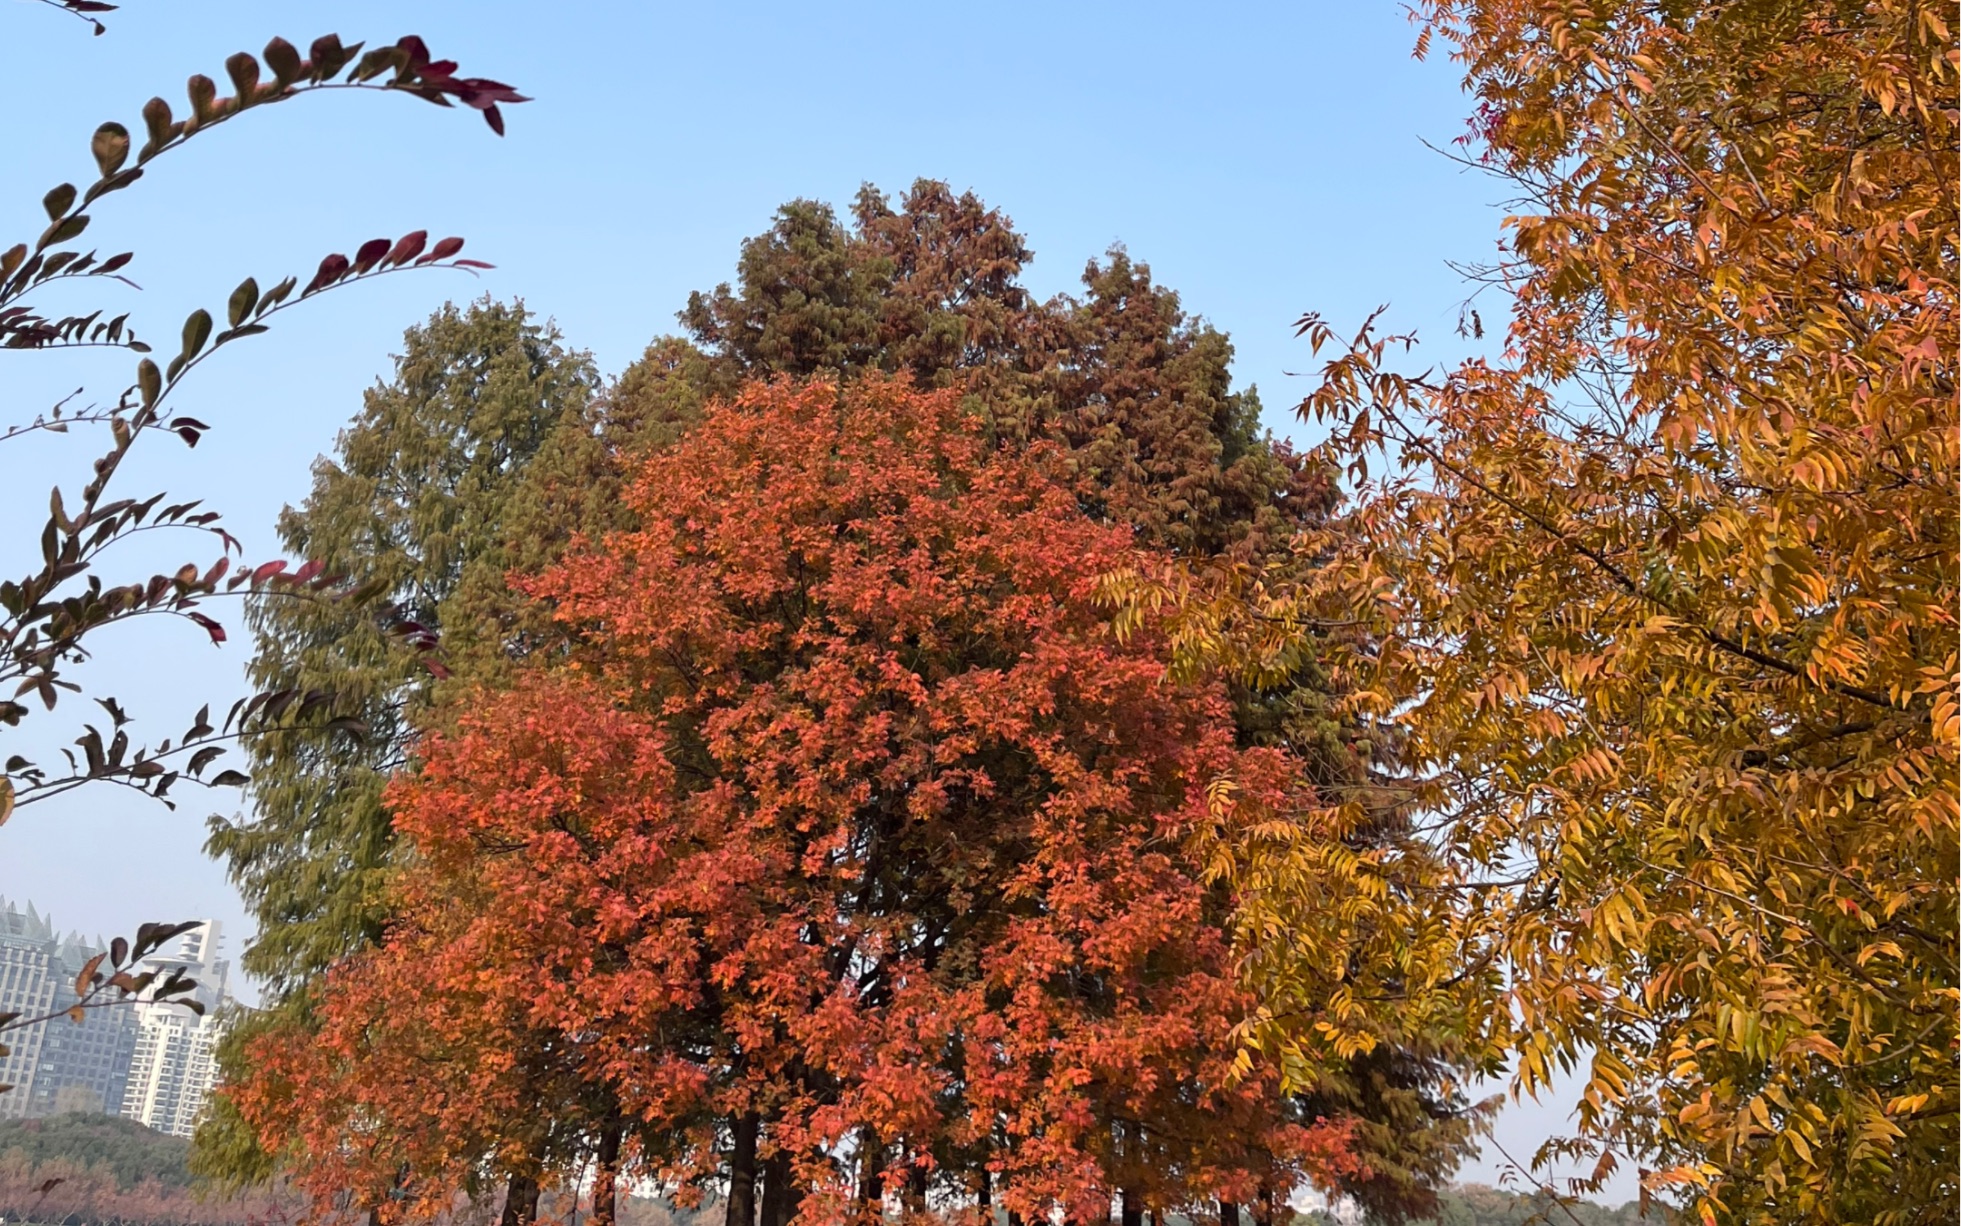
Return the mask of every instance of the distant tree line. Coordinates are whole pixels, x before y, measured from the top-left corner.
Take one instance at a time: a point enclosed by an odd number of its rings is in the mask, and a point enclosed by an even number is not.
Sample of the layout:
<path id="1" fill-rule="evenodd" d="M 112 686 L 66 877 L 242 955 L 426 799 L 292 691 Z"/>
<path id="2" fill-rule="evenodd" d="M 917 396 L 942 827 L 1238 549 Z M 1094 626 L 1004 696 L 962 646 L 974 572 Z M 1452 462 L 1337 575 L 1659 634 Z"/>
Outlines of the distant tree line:
<path id="1" fill-rule="evenodd" d="M 159 1133 L 133 1121 L 102 1115 L 69 1114 L 46 1119 L 0 1122 L 0 1220 L 83 1226 L 253 1226 L 290 1219 L 301 1202 L 278 1185 L 268 1185 L 233 1196 L 206 1198 L 194 1185 L 187 1163 L 189 1141 Z"/>
<path id="2" fill-rule="evenodd" d="M 35 1120 L 0 1122 L 0 1222 L 72 1226 L 278 1226 L 297 1221 L 307 1202 L 279 1181 L 240 1190 L 223 1190 L 195 1177 L 188 1165 L 190 1142 L 117 1117 L 76 1113 Z M 621 1226 L 693 1226 L 696 1217 L 720 1216 L 720 1206 L 693 1212 L 642 1197 L 626 1197 L 621 1202 L 618 1219 Z M 590 1204 L 546 1195 L 539 1206 L 554 1221 L 589 1212 Z M 448 1219 L 458 1226 L 488 1219 L 493 1206 L 460 1209 Z M 345 1219 L 352 1224 L 361 1217 L 349 1211 Z"/>
<path id="3" fill-rule="evenodd" d="M 1545 1193 L 1523 1194 L 1476 1184 L 1465 1184 L 1440 1192 L 1437 1213 L 1423 1226 L 1610 1226 L 1634 1226 L 1638 1223 L 1671 1223 L 1677 1218 L 1658 1205 L 1651 1205 L 1646 1216 L 1641 1215 L 1639 1202 L 1631 1201 L 1612 1209 L 1586 1200 L 1558 1200 Z"/>

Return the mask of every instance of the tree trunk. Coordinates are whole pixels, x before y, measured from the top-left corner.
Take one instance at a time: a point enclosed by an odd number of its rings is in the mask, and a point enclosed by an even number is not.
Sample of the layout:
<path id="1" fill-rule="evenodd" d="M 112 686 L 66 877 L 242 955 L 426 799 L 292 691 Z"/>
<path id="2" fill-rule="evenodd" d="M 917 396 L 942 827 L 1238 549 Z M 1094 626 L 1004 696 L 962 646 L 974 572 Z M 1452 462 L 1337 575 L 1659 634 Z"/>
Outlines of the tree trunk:
<path id="1" fill-rule="evenodd" d="M 500 1222 L 500 1226 L 530 1226 L 535 1221 L 539 1196 L 539 1186 L 533 1178 L 527 1174 L 515 1173 L 509 1176 Z"/>
<path id="2" fill-rule="evenodd" d="M 787 1226 L 797 1215 L 802 1197 L 802 1188 L 797 1186 L 791 1156 L 787 1150 L 780 1149 L 764 1162 L 764 1182 L 761 1207 L 761 1226 Z"/>
<path id="3" fill-rule="evenodd" d="M 617 1118 L 607 1119 L 601 1130 L 596 1155 L 592 1211 L 589 1221 L 591 1226 L 615 1226 L 617 1206 L 617 1191 L 624 1126 Z"/>
<path id="4" fill-rule="evenodd" d="M 977 1207 L 981 1212 L 981 1216 L 984 1222 L 992 1223 L 992 1171 L 984 1164 L 979 1167 L 976 1194 Z"/>
<path id="5" fill-rule="evenodd" d="M 725 1216 L 725 1226 L 756 1226 L 757 1147 L 759 1120 L 756 1114 L 748 1113 L 732 1121 L 732 1147 L 730 1161 L 730 1187 Z"/>
<path id="6" fill-rule="evenodd" d="M 925 1166 L 916 1162 L 908 1170 L 905 1198 L 905 1208 L 908 1216 L 917 1219 L 926 1213 L 929 1178 L 929 1173 Z"/>
<path id="7" fill-rule="evenodd" d="M 856 1197 L 858 1204 L 874 1218 L 881 1215 L 884 1196 L 883 1175 L 885 1163 L 885 1150 L 874 1129 L 864 1127 L 860 1134 L 860 1173 Z"/>
<path id="8" fill-rule="evenodd" d="M 1262 1184 L 1253 1213 L 1255 1226 L 1275 1226 L 1274 1208 L 1275 1204 L 1273 1189 L 1270 1185 Z"/>
<path id="9" fill-rule="evenodd" d="M 1220 1226 L 1240 1226 L 1240 1215 L 1238 1203 L 1221 1200 L 1219 1204 L 1219 1218 Z"/>
<path id="10" fill-rule="evenodd" d="M 1144 1226 L 1144 1207 L 1141 1198 L 1135 1188 L 1126 1188 L 1121 1191 L 1120 1226 Z"/>

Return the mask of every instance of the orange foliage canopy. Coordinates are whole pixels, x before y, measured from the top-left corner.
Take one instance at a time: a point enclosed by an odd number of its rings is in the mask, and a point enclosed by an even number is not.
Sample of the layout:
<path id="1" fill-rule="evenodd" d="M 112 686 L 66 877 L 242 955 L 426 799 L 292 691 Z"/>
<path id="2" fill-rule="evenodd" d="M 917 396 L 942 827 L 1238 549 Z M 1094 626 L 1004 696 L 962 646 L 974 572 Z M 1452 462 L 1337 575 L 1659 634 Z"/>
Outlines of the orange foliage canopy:
<path id="1" fill-rule="evenodd" d="M 755 1137 L 767 1220 L 846 1221 L 899 1194 L 905 1202 L 1100 1218 L 1120 1194 L 1128 1211 L 1244 1201 L 1357 1172 L 1340 1122 L 1293 1118 L 1275 1080 L 1257 1071 L 1235 1080 L 1229 1031 L 1252 1007 L 1233 971 L 1223 923 L 1230 899 L 1208 881 L 1199 838 L 1300 788 L 1295 764 L 1277 751 L 1238 749 L 1226 697 L 1212 684 L 1167 682 L 1161 643 L 1147 630 L 1119 643 L 1093 605 L 1095 577 L 1136 561 L 1130 531 L 1087 518 L 1042 451 L 997 452 L 951 394 L 875 378 L 852 385 L 753 385 L 640 470 L 627 495 L 640 527 L 586 544 L 528 587 L 554 606 L 568 642 L 510 692 L 484 694 L 423 746 L 423 770 L 393 789 L 399 831 L 414 845 L 389 939 L 329 978 L 316 1044 L 264 1039 L 238 1105 L 270 1143 L 306 1153 L 301 1180 L 324 1197 L 352 1187 L 410 1217 L 433 1212 L 481 1175 L 564 1175 L 605 1135 L 625 1136 L 623 1171 L 685 1188 L 748 1178 L 744 1146 Z M 1229 774 L 1240 803 L 1222 807 L 1209 783 Z"/>
<path id="2" fill-rule="evenodd" d="M 1176 636 L 1187 657 L 1230 661 L 1257 675 L 1310 647 L 1345 693 L 1342 715 L 1383 729 L 1374 803 L 1403 806 L 1430 830 L 1423 846 L 1339 864 L 1281 838 L 1247 844 L 1235 877 L 1258 987 L 1275 1015 L 1254 1037 L 1304 1065 L 1341 1040 L 1318 1005 L 1397 967 L 1398 1013 L 1461 1014 L 1528 1092 L 1578 1072 L 1577 1138 L 1543 1155 L 1643 1164 L 1647 1189 L 1685 1201 L 1704 1222 L 1935 1224 L 1961 1213 L 1956 859 L 1961 856 L 1961 673 L 1955 612 L 1961 595 L 1961 425 L 1957 421 L 1957 147 L 1961 70 L 1949 8 L 1903 0 L 1426 0 L 1416 13 L 1460 63 L 1480 107 L 1466 146 L 1519 191 L 1504 263 L 1488 273 L 1511 301 L 1504 356 L 1418 377 L 1397 373 L 1389 338 L 1366 328 L 1348 345 L 1312 316 L 1303 329 L 1329 358 L 1301 412 L 1335 434 L 1318 456 L 1360 479 L 1346 523 L 1300 542 L 1318 569 L 1305 585 L 1259 573 L 1113 579 L 1128 607 L 1184 606 Z M 1382 901 L 1358 921 L 1323 902 L 1373 887 Z M 1315 637 L 1328 623 L 1361 626 L 1354 639 Z"/>

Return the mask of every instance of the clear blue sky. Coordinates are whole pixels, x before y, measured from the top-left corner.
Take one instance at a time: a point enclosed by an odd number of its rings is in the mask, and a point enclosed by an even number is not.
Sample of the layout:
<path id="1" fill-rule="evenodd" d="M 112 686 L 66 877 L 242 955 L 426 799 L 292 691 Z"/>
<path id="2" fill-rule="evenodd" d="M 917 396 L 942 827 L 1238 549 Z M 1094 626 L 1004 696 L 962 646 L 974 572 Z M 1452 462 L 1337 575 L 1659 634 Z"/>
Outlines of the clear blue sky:
<path id="1" fill-rule="evenodd" d="M 39 195 L 57 182 L 92 178 L 87 137 L 106 118 L 140 129 L 140 104 L 161 93 L 182 111 L 183 80 L 279 33 L 302 46 L 322 32 L 386 41 L 413 31 L 468 73 L 509 80 L 537 100 L 508 110 L 509 136 L 495 139 L 475 116 L 396 97 L 320 95 L 249 115 L 158 162 L 146 182 L 97 206 L 91 237 L 107 250 L 134 249 L 142 292 L 107 295 L 163 339 L 193 306 L 217 307 L 242 276 L 306 275 L 323 253 L 416 228 L 468 236 L 468 253 L 499 265 L 477 282 L 446 272 L 333 293 L 202 370 L 178 406 L 216 427 L 195 453 L 153 445 L 124 491 L 206 497 L 258 560 L 274 553 L 273 516 L 307 491 L 309 462 L 328 448 L 409 327 L 448 297 L 520 297 L 614 374 L 672 321 L 687 292 L 731 277 L 738 243 L 793 196 L 846 202 L 864 180 L 896 192 L 921 175 L 945 179 L 1006 209 L 1037 252 L 1028 281 L 1042 295 L 1072 288 L 1085 261 L 1119 240 L 1237 342 L 1237 380 L 1260 385 L 1273 429 L 1287 434 L 1308 355 L 1289 325 L 1311 308 L 1350 328 L 1379 303 L 1427 339 L 1432 360 L 1462 351 L 1452 332 L 1466 288 L 1445 261 L 1488 256 L 1498 235 L 1497 189 L 1427 148 L 1458 136 L 1467 107 L 1447 61 L 1412 62 L 1413 30 L 1396 3 L 1165 5 L 1153 3 L 800 4 L 281 2 L 127 0 L 103 38 L 45 6 L 10 0 L 0 14 L 8 49 L 5 222 L 21 238 L 40 230 Z M 249 928 L 222 871 L 199 854 L 203 816 L 238 799 L 190 790 L 175 815 L 101 792 L 25 811 L 0 835 L 0 895 L 33 900 L 70 927 L 125 933 L 145 919 L 216 915 L 236 938 Z M 201 701 L 222 705 L 241 692 L 242 645 L 216 650 L 189 633 L 160 626 L 123 632 L 99 658 L 151 737 L 176 733 Z M 14 420 L 81 384 L 110 397 L 128 378 L 126 362 L 87 353 L 4 359 L 5 419 Z M 83 472 L 87 454 L 75 439 L 9 444 L 0 455 L 0 507 L 11 523 L 39 515 L 50 480 Z M 1522 1158 L 1563 1112 L 1513 1114 L 1502 1136 Z M 37 749 L 58 742 L 56 720 L 41 720 Z"/>

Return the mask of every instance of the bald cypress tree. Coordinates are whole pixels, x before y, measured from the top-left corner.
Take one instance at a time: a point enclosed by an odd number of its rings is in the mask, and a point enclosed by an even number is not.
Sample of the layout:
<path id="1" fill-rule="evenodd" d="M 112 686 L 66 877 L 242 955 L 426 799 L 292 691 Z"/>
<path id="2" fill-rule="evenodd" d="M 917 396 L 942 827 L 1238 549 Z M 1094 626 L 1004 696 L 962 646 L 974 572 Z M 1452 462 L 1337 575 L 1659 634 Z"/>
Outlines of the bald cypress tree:
<path id="1" fill-rule="evenodd" d="M 555 328 L 532 319 L 521 304 L 483 300 L 462 308 L 449 304 L 406 333 L 391 378 L 365 392 L 361 411 L 338 438 L 334 455 L 317 460 L 308 497 L 282 513 L 277 528 L 284 548 L 368 589 L 372 599 L 334 603 L 256 599 L 246 615 L 256 646 L 249 673 L 257 687 L 329 690 L 367 727 L 361 738 L 305 727 L 250 743 L 252 821 L 212 820 L 206 851 L 225 861 L 260 929 L 242 963 L 269 986 L 272 1009 L 233 1028 L 219 1054 L 226 1076 L 241 1076 L 243 1044 L 256 1030 L 305 1018 L 308 987 L 339 958 L 378 939 L 386 919 L 381 888 L 393 860 L 393 830 L 380 798 L 386 778 L 404 762 L 411 721 L 445 674 L 477 675 L 496 666 L 524 631 L 502 574 L 532 560 L 505 528 L 530 466 L 544 452 L 579 434 L 559 427 L 588 413 L 599 381 L 589 355 L 567 349 Z M 197 1136 L 192 1162 L 201 1175 L 234 1185 L 264 1178 L 274 1166 L 220 1096 Z M 435 654 L 417 651 L 398 632 L 403 621 L 421 627 L 442 644 Z"/>
<path id="2" fill-rule="evenodd" d="M 377 885 L 390 860 L 390 829 L 379 803 L 382 783 L 402 760 L 409 719 L 440 673 L 483 651 L 488 630 L 476 619 L 450 616 L 458 595 L 500 585 L 511 558 L 502 530 L 507 504 L 527 467 L 564 419 L 584 413 L 598 382 L 589 357 L 566 350 L 554 328 L 531 320 L 522 306 L 484 300 L 462 309 L 449 305 L 406 333 L 392 379 L 367 391 L 360 416 L 339 436 L 335 456 L 316 462 L 312 490 L 300 506 L 286 508 L 277 527 L 284 548 L 370 589 L 399 616 L 445 638 L 443 652 L 432 659 L 406 647 L 374 613 L 376 603 L 256 600 L 247 611 L 256 646 L 250 673 L 257 687 L 330 690 L 352 708 L 369 730 L 361 740 L 304 729 L 256 742 L 250 747 L 254 820 L 243 824 L 214 818 L 207 850 L 225 860 L 259 923 L 259 936 L 242 961 L 283 996 L 380 931 Z"/>
<path id="3" fill-rule="evenodd" d="M 676 396 L 676 380 L 691 383 L 694 396 L 727 394 L 744 379 L 829 373 L 847 379 L 867 370 L 907 373 L 923 386 L 965 388 L 1006 437 L 1054 439 L 1069 450 L 1094 509 L 1134 526 L 1150 543 L 1201 556 L 1236 548 L 1267 549 L 1334 508 L 1333 484 L 1263 432 L 1257 391 L 1231 387 L 1232 346 L 1225 334 L 1185 312 L 1179 297 L 1119 246 L 1086 264 L 1082 293 L 1038 301 L 1020 282 L 1033 253 L 1002 212 L 936 181 L 920 180 L 897 203 L 867 185 L 856 197 L 847 223 L 828 205 L 801 199 L 782 206 L 771 229 L 743 243 L 736 282 L 693 294 L 679 316 L 687 337 L 662 340 L 621 386 L 621 400 Z"/>

